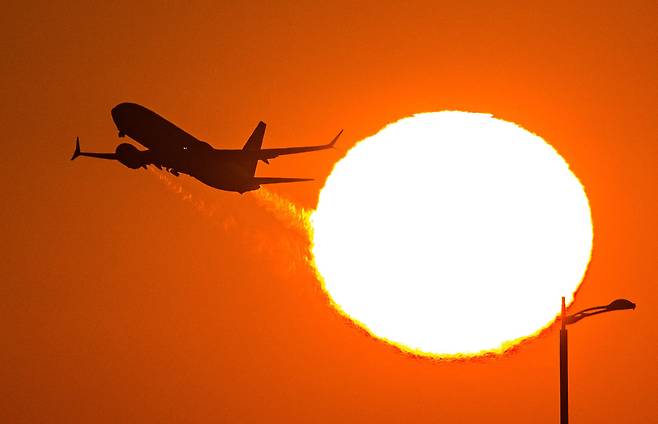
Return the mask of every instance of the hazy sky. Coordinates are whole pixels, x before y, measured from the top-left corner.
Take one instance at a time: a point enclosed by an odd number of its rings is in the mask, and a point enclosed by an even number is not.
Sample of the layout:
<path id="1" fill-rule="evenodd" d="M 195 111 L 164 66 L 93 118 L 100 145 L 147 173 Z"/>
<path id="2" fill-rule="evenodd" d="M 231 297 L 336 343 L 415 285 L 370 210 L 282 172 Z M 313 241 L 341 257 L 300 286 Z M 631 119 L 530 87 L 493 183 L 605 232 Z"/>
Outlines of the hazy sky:
<path id="1" fill-rule="evenodd" d="M 259 120 L 268 122 L 265 147 L 324 143 L 345 127 L 338 149 L 258 164 L 258 175 L 315 177 L 313 183 L 272 187 L 274 192 L 305 208 L 313 208 L 330 167 L 354 144 L 394 120 L 419 112 L 453 109 L 493 113 L 541 135 L 563 155 L 583 183 L 589 196 L 595 229 L 592 263 L 572 310 L 603 304 L 622 296 L 637 302 L 638 310 L 588 319 L 570 329 L 571 415 L 573 422 L 656 423 L 658 398 L 658 267 L 658 188 L 658 5 L 655 1 L 597 2 L 403 2 L 384 5 L 380 2 L 199 3 L 127 2 L 43 2 L 4 4 L 1 20 L 0 121 L 6 146 L 0 172 L 3 182 L 0 305 L 0 421 L 9 423 L 72 422 L 347 422 L 557 423 L 558 419 L 558 333 L 555 327 L 503 357 L 459 362 L 440 362 L 408 356 L 368 335 L 332 309 L 304 259 L 309 238 L 254 193 L 241 195 L 213 190 L 188 177 L 161 179 L 155 171 L 130 170 L 117 163 L 86 160 L 69 161 L 77 135 L 85 149 L 112 152 L 119 141 L 109 110 L 122 100 L 143 103 L 215 147 L 240 148 Z"/>

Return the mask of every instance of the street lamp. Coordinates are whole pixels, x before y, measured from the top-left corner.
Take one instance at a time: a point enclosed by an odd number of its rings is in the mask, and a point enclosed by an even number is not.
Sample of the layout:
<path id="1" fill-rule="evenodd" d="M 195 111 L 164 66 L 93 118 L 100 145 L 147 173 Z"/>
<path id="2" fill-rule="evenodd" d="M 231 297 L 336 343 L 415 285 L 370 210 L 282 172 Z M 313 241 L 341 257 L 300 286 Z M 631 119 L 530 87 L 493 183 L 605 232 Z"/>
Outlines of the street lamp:
<path id="1" fill-rule="evenodd" d="M 567 316 L 566 314 L 565 297 L 562 297 L 561 321 L 560 338 L 560 424 L 568 424 L 568 353 L 567 325 L 573 324 L 584 318 L 594 315 L 618 310 L 635 309 L 636 305 L 632 302 L 626 299 L 616 299 L 607 305 L 588 308 Z"/>

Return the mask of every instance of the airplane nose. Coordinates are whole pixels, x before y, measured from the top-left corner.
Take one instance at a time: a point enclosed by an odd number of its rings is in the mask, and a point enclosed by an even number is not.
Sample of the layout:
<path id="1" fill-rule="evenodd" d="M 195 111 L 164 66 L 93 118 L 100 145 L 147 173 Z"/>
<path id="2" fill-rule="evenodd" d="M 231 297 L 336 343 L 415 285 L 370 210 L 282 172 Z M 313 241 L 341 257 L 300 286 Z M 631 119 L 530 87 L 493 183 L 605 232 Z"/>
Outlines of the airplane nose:
<path id="1" fill-rule="evenodd" d="M 122 102 L 124 103 L 117 104 L 111 111 L 112 118 L 116 121 L 119 119 L 124 119 L 135 116 L 142 115 L 145 108 L 137 104 L 126 102 Z"/>
<path id="2" fill-rule="evenodd" d="M 124 102 L 117 105 L 111 110 L 111 116 L 119 132 L 119 136 L 122 137 L 129 132 L 131 128 L 133 128 L 146 118 L 148 118 L 148 110 L 140 105 L 133 103 Z"/>
<path id="3" fill-rule="evenodd" d="M 128 124 L 127 119 L 126 103 L 122 103 L 111 109 L 111 115 L 116 127 L 119 131 L 119 137 L 123 137 L 125 133 L 125 128 Z"/>
<path id="4" fill-rule="evenodd" d="M 121 103 L 112 108 L 111 113 L 112 118 L 116 126 L 121 130 L 121 128 L 129 124 L 130 118 L 132 114 L 130 110 L 133 110 L 132 105 L 128 103 Z"/>
<path id="5" fill-rule="evenodd" d="M 120 118 L 120 110 L 119 106 L 115 106 L 115 107 L 111 109 L 111 114 L 112 118 L 115 123 L 116 124 Z"/>
<path id="6" fill-rule="evenodd" d="M 120 120 L 122 115 L 125 110 L 125 106 L 122 102 L 122 104 L 119 104 L 113 108 L 112 107 L 111 114 L 111 115 L 115 123 L 119 120 Z"/>

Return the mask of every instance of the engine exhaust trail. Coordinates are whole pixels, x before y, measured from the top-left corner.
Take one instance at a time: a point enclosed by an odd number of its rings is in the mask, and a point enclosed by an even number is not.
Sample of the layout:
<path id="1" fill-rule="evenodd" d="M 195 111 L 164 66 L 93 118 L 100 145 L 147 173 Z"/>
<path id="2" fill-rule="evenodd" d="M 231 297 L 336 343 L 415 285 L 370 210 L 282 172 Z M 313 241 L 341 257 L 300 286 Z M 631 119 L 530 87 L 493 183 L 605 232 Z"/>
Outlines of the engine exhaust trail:
<path id="1" fill-rule="evenodd" d="M 258 203 L 274 216 L 278 220 L 288 227 L 302 232 L 306 234 L 310 234 L 311 230 L 310 218 L 312 211 L 298 206 L 291 201 L 265 188 L 261 188 L 253 194 Z"/>
<path id="2" fill-rule="evenodd" d="M 266 254 L 267 259 L 279 259 L 271 262 L 280 263 L 278 271 L 282 277 L 286 277 L 300 269 L 309 269 L 315 273 L 312 263 L 311 249 L 312 229 L 310 222 L 311 210 L 300 207 L 284 197 L 263 188 L 237 199 L 235 206 L 239 208 L 246 206 L 255 206 L 283 225 L 283 228 L 262 228 L 254 225 L 254 221 L 245 219 L 241 211 L 229 205 L 225 208 L 216 205 L 212 205 L 187 191 L 182 184 L 167 174 L 149 166 L 151 171 L 166 188 L 178 195 L 181 200 L 190 204 L 199 213 L 208 218 L 224 232 L 237 233 L 240 241 L 249 249 L 260 255 Z M 285 261 L 279 261 L 283 257 Z"/>

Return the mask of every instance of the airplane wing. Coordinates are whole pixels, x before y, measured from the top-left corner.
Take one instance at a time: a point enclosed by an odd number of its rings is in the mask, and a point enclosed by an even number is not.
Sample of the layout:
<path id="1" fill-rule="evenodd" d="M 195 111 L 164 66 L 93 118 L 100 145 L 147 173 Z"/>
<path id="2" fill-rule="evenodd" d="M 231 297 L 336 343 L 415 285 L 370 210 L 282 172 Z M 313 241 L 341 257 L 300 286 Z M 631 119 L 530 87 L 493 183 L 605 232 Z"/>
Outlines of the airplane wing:
<path id="1" fill-rule="evenodd" d="M 298 178 L 276 177 L 253 177 L 252 180 L 255 183 L 260 185 L 263 184 L 289 183 L 294 182 L 298 182 L 311 181 L 314 179 L 304 178 Z"/>
<path id="2" fill-rule="evenodd" d="M 333 147 L 343 131 L 342 129 L 338 134 L 332 141 L 327 144 L 315 146 L 290 147 L 286 148 L 278 148 L 262 149 L 257 152 L 257 158 L 267 163 L 269 159 L 272 159 L 282 155 L 296 154 L 301 153 L 314 151 L 328 149 Z"/>

